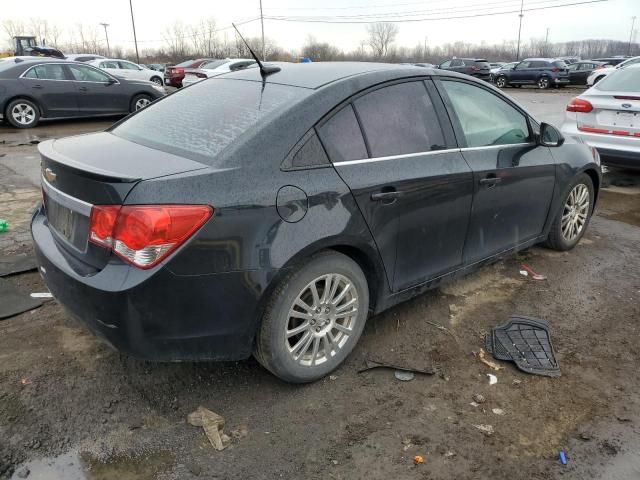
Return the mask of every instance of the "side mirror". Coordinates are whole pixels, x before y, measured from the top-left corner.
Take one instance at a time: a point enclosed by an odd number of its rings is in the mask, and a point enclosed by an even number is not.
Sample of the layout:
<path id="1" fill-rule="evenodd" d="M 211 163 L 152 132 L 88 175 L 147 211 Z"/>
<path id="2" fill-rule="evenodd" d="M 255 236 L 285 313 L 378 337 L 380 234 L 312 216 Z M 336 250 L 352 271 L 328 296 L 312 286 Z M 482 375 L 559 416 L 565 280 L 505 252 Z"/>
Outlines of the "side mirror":
<path id="1" fill-rule="evenodd" d="M 112 85 L 118 82 L 113 78 L 110 77 L 107 81 L 107 85 Z"/>
<path id="2" fill-rule="evenodd" d="M 560 147 L 565 141 L 564 137 L 559 130 L 552 125 L 543 122 L 540 127 L 540 133 L 538 137 L 538 144 L 542 146 L 551 147 Z"/>

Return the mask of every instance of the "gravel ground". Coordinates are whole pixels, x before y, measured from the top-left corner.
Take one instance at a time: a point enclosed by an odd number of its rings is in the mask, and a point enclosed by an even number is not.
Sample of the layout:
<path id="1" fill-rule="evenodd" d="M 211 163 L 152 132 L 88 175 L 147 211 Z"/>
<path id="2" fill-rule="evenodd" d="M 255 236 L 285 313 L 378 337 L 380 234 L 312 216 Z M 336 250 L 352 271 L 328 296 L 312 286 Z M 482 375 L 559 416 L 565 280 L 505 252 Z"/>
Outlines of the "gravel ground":
<path id="1" fill-rule="evenodd" d="M 345 364 L 330 378 L 305 386 L 291 386 L 272 377 L 252 359 L 238 363 L 154 364 L 128 359 L 109 349 L 69 318 L 56 302 L 0 323 L 0 479 L 22 477 L 48 479 L 114 479 L 133 480 L 211 478 L 434 479 L 511 478 L 627 479 L 640 477 L 640 385 L 638 335 L 640 287 L 640 174 L 614 172 L 585 238 L 572 252 L 560 253 L 536 247 L 392 309 L 369 320 L 360 343 Z M 548 320 L 563 376 L 554 379 L 527 375 L 506 363 L 495 373 L 471 354 L 483 347 L 483 334 L 515 312 Z M 18 145 L 25 134 L 0 127 L 0 136 L 10 141 L 0 148 L 0 185 L 23 185 L 24 179 L 37 178 L 37 164 L 24 157 L 33 156 L 34 146 Z M 220 453 L 211 447 L 201 429 L 187 424 L 186 416 L 201 405 L 223 416 L 233 443 Z M 411 382 L 398 382 L 390 371 L 357 372 L 367 357 L 422 367 L 440 366 L 440 376 L 418 376 Z M 512 89 L 533 110 L 564 106 L 567 94 Z M 103 127 L 103 121 L 48 125 L 27 135 L 60 135 Z M 35 272 L 8 278 L 24 291 L 44 291 L 42 281 Z M 29 250 L 19 230 L 5 236 L 2 252 Z M 549 278 L 536 282 L 517 273 L 524 262 Z M 32 198 L 15 198 L 15 187 L 0 187 L 0 195 L 9 195 L 28 212 Z M 567 453 L 568 465 L 562 467 L 557 460 L 560 449 Z M 490 386 L 486 374 L 496 373 L 499 383 Z M 483 433 L 477 425 L 491 425 L 493 434 Z M 413 465 L 414 455 L 423 455 L 424 464 Z"/>

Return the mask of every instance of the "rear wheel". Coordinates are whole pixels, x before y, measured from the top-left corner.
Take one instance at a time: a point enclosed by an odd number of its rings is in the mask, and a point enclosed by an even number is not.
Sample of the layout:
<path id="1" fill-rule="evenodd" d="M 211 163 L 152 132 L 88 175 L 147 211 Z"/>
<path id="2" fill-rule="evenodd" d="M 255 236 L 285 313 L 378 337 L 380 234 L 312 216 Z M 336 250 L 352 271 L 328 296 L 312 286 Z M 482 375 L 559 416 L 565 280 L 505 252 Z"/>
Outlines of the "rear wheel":
<path id="1" fill-rule="evenodd" d="M 573 181 L 552 225 L 546 244 L 551 248 L 562 251 L 569 250 L 575 247 L 584 234 L 590 220 L 593 208 L 594 194 L 594 188 L 593 183 L 589 175 L 583 173 Z"/>
<path id="2" fill-rule="evenodd" d="M 542 77 L 538 80 L 537 84 L 540 89 L 548 89 L 550 85 L 550 81 L 548 77 Z"/>
<path id="3" fill-rule="evenodd" d="M 495 83 L 498 88 L 503 88 L 507 86 L 506 78 L 504 76 L 500 76 L 496 79 Z"/>
<path id="4" fill-rule="evenodd" d="M 153 100 L 149 95 L 145 94 L 138 94 L 132 99 L 130 107 L 130 112 L 134 112 L 149 105 Z"/>
<path id="5" fill-rule="evenodd" d="M 30 128 L 34 127 L 38 124 L 40 117 L 40 111 L 37 105 L 32 101 L 25 99 L 15 99 L 9 103 L 6 109 L 6 119 L 11 125 L 17 128 Z"/>
<path id="6" fill-rule="evenodd" d="M 151 78 L 151 81 L 156 84 L 160 86 L 163 86 L 163 82 L 161 78 L 162 77 L 155 76 Z"/>
<path id="7" fill-rule="evenodd" d="M 284 278 L 272 294 L 266 309 L 257 335 L 254 356 L 264 367 L 283 380 L 296 383 L 310 382 L 325 376 L 340 365 L 353 349 L 363 330 L 368 312 L 369 296 L 367 281 L 360 267 L 348 257 L 336 252 L 323 252 L 313 257 L 304 265 Z"/>

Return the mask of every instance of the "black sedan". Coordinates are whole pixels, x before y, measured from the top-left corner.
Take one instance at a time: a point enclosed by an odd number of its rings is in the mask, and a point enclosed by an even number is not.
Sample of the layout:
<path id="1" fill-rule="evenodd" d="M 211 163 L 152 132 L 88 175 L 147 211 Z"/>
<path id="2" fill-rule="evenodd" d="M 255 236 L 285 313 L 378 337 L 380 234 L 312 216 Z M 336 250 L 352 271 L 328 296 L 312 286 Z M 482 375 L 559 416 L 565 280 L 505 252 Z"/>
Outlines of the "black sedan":
<path id="1" fill-rule="evenodd" d="M 283 64 L 264 71 L 256 67 L 208 79 L 158 101 L 103 132 L 40 143 L 44 205 L 35 212 L 31 226 L 39 268 L 53 296 L 76 318 L 114 347 L 138 357 L 159 361 L 238 360 L 253 354 L 269 371 L 290 382 L 309 382 L 328 374 L 348 356 L 362 333 L 367 317 L 495 260 L 541 242 L 557 250 L 569 250 L 577 244 L 587 228 L 601 185 L 600 159 L 595 149 L 565 139 L 553 126 L 538 122 L 517 104 L 490 85 L 461 74 L 419 67 L 360 63 Z"/>
<path id="2" fill-rule="evenodd" d="M 36 126 L 41 119 L 104 116 L 127 114 L 147 105 L 165 94 L 164 88 L 155 86 L 152 82 L 134 81 L 114 77 L 99 69 L 83 63 L 40 57 L 17 57 L 0 61 L 0 119 L 3 118 L 16 128 L 30 128 Z"/>
<path id="3" fill-rule="evenodd" d="M 587 79 L 594 70 L 604 68 L 607 64 L 607 62 L 591 60 L 579 61 L 566 66 L 569 74 L 570 85 L 587 85 Z"/>

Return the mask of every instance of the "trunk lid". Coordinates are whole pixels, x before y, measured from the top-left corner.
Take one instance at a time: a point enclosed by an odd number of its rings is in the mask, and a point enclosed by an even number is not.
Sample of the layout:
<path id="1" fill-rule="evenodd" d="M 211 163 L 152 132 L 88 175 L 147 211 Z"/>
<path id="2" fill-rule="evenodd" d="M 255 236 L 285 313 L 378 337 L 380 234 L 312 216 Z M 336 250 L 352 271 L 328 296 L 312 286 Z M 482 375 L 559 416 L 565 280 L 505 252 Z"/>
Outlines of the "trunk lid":
<path id="1" fill-rule="evenodd" d="M 42 142 L 38 147 L 41 155 L 43 201 L 48 227 L 59 245 L 78 260 L 98 270 L 105 266 L 110 256 L 109 251 L 88 242 L 90 212 L 93 205 L 121 205 L 137 183 L 144 180 L 208 168 L 201 163 L 137 144 L 104 132 Z"/>
<path id="2" fill-rule="evenodd" d="M 593 108 L 592 112 L 578 114 L 577 117 L 578 128 L 583 127 L 600 129 L 608 131 L 611 135 L 622 136 L 636 136 L 640 135 L 640 95 L 631 95 L 627 92 L 609 92 L 593 90 L 587 96 L 581 97 L 588 101 L 592 104 Z"/>

